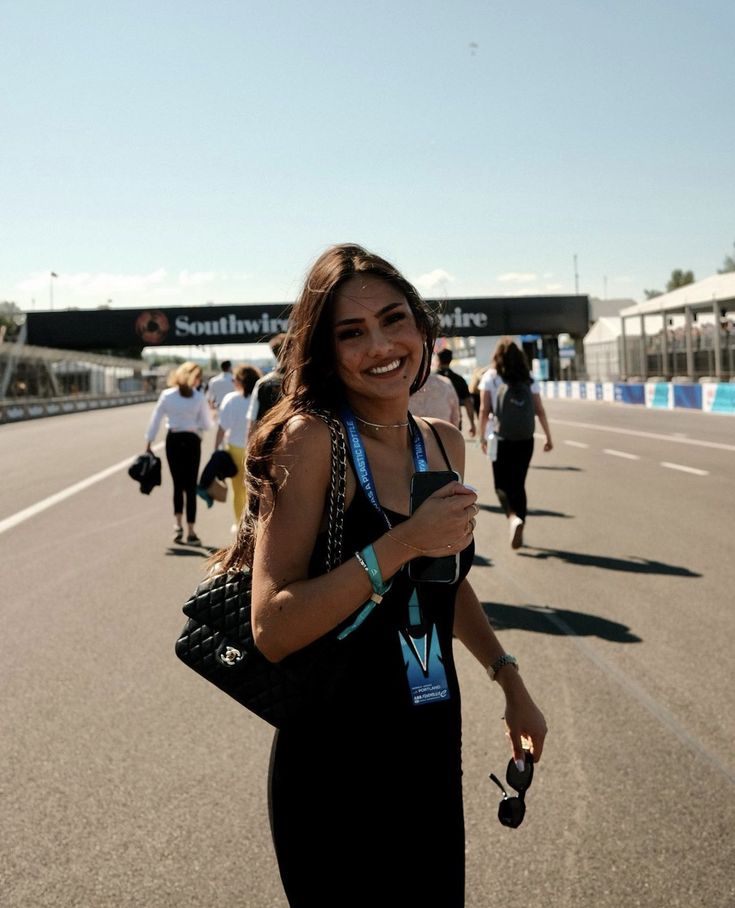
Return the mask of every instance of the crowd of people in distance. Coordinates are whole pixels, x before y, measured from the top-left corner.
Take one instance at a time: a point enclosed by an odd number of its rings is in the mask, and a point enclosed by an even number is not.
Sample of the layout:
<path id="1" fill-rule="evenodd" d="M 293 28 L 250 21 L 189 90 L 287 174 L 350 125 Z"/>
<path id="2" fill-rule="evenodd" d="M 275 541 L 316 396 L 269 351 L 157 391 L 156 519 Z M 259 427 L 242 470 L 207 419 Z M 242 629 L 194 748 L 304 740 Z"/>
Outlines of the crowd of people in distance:
<path id="1" fill-rule="evenodd" d="M 150 451 L 164 418 L 167 426 L 165 452 L 173 484 L 174 542 L 201 545 L 195 526 L 198 496 L 211 508 L 215 499 L 224 500 L 227 479 L 232 491 L 233 522 L 229 531 L 236 533 L 246 504 L 245 459 L 250 429 L 280 400 L 284 370 L 280 358 L 286 335 L 281 333 L 269 341 L 275 368 L 264 374 L 254 365 L 242 364 L 234 367 L 229 359 L 220 362 L 220 372 L 204 383 L 202 367 L 192 362 L 183 363 L 170 375 L 168 388 L 160 395 L 146 431 L 146 451 Z M 538 384 L 532 378 L 525 354 L 512 338 L 506 337 L 499 340 L 490 363 L 475 368 L 469 382 L 451 367 L 454 352 L 446 346 L 434 355 L 434 370 L 428 373 L 424 384 L 408 397 L 411 415 L 441 419 L 479 439 L 483 453 L 488 453 L 488 439 L 493 437 L 491 459 L 494 489 L 508 521 L 511 548 L 521 548 L 527 516 L 526 479 L 534 448 L 533 428 L 537 417 L 545 434 L 544 452 L 553 450 L 551 435 Z M 507 396 L 500 389 L 527 385 L 533 414 L 524 437 L 504 437 L 498 407 Z M 215 426 L 214 453 L 200 474 L 202 434 Z"/>

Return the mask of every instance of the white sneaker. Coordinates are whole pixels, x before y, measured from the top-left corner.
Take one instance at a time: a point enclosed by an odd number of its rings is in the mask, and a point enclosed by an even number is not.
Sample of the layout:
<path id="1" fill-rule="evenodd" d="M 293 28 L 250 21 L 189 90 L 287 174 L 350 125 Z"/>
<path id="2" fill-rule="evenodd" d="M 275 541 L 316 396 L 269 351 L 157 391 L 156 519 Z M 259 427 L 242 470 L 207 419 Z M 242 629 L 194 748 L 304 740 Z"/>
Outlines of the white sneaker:
<path id="1" fill-rule="evenodd" d="M 517 549 L 521 547 L 523 542 L 523 535 L 524 521 L 516 515 L 510 522 L 510 543 L 512 549 Z"/>

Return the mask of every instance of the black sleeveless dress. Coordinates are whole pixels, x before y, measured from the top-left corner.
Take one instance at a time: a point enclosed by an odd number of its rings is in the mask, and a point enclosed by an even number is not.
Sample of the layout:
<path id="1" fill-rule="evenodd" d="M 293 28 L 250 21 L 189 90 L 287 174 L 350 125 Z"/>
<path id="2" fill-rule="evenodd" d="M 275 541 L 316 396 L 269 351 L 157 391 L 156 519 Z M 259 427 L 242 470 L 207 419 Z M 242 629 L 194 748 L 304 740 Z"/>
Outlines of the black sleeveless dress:
<path id="1" fill-rule="evenodd" d="M 436 908 L 461 908 L 464 904 L 465 843 L 461 777 L 461 701 L 452 651 L 454 603 L 457 586 L 469 571 L 474 552 L 473 543 L 460 555 L 460 576 L 456 584 L 419 584 L 417 591 L 424 623 L 439 641 L 446 686 L 441 699 L 415 705 L 407 675 L 407 661 L 399 634 L 408 625 L 408 604 L 415 587 L 404 570 L 394 577 L 391 590 L 360 625 L 341 641 L 335 635 L 352 624 L 357 612 L 325 639 L 297 654 L 306 659 L 316 656 L 328 695 L 321 699 L 318 710 L 306 710 L 300 723 L 275 733 L 269 778 L 269 801 L 271 828 L 282 881 L 291 906 L 298 908 L 346 908 L 399 904 Z M 371 543 L 385 532 L 385 523 L 359 486 L 344 520 L 344 558 Z M 323 573 L 325 538 L 321 535 L 312 557 L 311 576 Z M 406 517 L 386 512 L 393 526 Z"/>

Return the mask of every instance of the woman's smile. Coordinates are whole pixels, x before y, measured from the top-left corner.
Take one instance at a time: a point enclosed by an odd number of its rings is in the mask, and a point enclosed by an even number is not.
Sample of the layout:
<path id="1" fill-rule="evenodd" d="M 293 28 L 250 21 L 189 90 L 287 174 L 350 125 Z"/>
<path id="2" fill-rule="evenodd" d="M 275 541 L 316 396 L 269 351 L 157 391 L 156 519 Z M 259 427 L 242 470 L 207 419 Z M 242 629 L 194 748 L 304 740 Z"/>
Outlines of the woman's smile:
<path id="1" fill-rule="evenodd" d="M 396 371 L 400 369 L 405 359 L 397 358 L 386 364 L 375 366 L 368 370 L 368 374 L 378 376 L 385 375 Z"/>
<path id="2" fill-rule="evenodd" d="M 388 282 L 373 275 L 356 275 L 345 281 L 336 296 L 334 309 L 335 371 L 348 393 L 371 396 L 376 393 L 380 398 L 399 396 L 401 409 L 407 405 L 408 392 L 422 361 L 423 342 L 413 313 L 405 296 Z"/>

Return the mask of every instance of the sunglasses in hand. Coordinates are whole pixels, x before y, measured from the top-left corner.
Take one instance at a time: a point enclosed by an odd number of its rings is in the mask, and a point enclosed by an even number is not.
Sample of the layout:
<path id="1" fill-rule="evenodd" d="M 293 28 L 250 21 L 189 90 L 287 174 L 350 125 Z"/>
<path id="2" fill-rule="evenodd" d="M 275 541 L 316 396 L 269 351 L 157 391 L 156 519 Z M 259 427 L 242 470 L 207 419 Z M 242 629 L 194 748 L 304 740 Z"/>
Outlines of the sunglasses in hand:
<path id="1" fill-rule="evenodd" d="M 506 783 L 517 792 L 517 796 L 510 796 L 503 785 L 493 772 L 488 777 L 501 789 L 503 796 L 498 808 L 498 819 L 502 825 L 512 828 L 517 828 L 523 821 L 525 814 L 525 801 L 524 797 L 531 784 L 533 777 L 533 755 L 528 751 L 524 751 L 524 769 L 520 771 L 512 757 L 508 764 L 506 774 Z"/>

